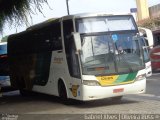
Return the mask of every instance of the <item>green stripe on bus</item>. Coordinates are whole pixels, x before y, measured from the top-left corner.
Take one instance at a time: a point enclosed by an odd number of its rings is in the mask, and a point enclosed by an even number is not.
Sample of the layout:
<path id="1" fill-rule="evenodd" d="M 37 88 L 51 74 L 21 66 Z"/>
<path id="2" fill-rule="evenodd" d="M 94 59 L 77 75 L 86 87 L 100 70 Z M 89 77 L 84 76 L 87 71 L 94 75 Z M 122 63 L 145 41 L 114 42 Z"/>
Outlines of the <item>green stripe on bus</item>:
<path id="1" fill-rule="evenodd" d="M 125 75 L 119 75 L 119 76 L 115 82 L 116 83 L 120 83 L 124 81 L 124 79 L 125 81 L 128 76 L 128 74 L 123 74 Z"/>
<path id="2" fill-rule="evenodd" d="M 124 82 L 126 82 L 134 80 L 138 72 L 133 72 L 135 73 L 130 73 Z"/>
<path id="3" fill-rule="evenodd" d="M 133 81 L 134 80 L 137 74 L 137 72 L 133 72 L 135 73 L 123 74 L 125 75 L 119 75 L 119 76 L 115 82 L 115 83 L 119 83 Z"/>

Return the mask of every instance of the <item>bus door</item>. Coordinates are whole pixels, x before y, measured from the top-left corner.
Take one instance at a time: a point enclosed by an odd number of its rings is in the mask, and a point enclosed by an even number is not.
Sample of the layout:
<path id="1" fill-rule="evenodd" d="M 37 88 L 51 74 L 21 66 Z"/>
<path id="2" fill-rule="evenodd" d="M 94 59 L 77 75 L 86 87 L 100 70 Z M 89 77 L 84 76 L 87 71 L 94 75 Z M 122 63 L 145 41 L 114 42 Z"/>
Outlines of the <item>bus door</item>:
<path id="1" fill-rule="evenodd" d="M 36 54 L 37 58 L 36 71 L 36 75 L 35 84 L 39 85 L 44 86 L 51 81 L 55 79 L 53 75 L 57 74 L 55 72 L 59 70 L 54 70 L 53 66 L 57 67 L 54 63 L 59 65 L 60 62 L 62 62 L 62 58 L 60 56 L 62 56 L 62 47 L 61 36 L 60 23 L 58 22 L 39 30 L 38 38 L 36 38 L 36 43 L 38 47 L 37 48 Z M 59 56 L 60 53 L 61 55 Z"/>

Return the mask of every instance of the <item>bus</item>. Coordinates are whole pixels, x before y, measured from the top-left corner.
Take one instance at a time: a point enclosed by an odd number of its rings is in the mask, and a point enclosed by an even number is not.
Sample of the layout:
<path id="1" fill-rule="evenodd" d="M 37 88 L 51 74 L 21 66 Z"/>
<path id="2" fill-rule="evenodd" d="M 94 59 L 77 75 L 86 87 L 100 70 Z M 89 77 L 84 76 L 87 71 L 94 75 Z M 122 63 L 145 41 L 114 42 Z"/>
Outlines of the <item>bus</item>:
<path id="1" fill-rule="evenodd" d="M 6 74 L 6 66 L 4 65 L 6 65 L 7 51 L 7 43 L 5 42 L 0 42 L 0 74 Z"/>
<path id="2" fill-rule="evenodd" d="M 8 63 L 7 48 L 7 42 L 0 42 L 0 87 L 5 86 L 9 86 L 10 85 L 9 76 L 9 67 Z"/>
<path id="3" fill-rule="evenodd" d="M 109 15 L 105 13 L 86 14 L 70 15 L 55 19 L 50 19 L 42 23 L 30 27 L 21 33 L 13 34 L 8 37 L 8 53 L 10 69 L 10 75 L 11 85 L 15 88 L 19 89 L 21 94 L 25 91 L 33 91 L 58 96 L 63 100 L 74 99 L 74 100 L 87 101 L 102 99 L 107 98 L 111 98 L 114 100 L 120 100 L 124 94 L 137 94 L 144 93 L 146 88 L 146 82 L 145 67 L 142 48 L 139 42 L 140 37 L 138 33 L 138 28 L 132 15 Z"/>
<path id="4" fill-rule="evenodd" d="M 0 76 L 4 76 L 9 74 L 9 68 L 8 63 L 7 50 L 7 42 L 0 42 Z"/>
<path id="5" fill-rule="evenodd" d="M 146 73 L 146 77 L 148 77 L 152 76 L 152 69 L 150 55 L 150 49 L 154 48 L 153 47 L 153 35 L 151 30 L 146 28 L 140 27 L 138 27 L 141 37 L 142 36 L 140 40 L 141 45 L 143 48 L 143 50 L 144 54 L 143 52 L 144 57 L 145 67 Z"/>
<path id="6" fill-rule="evenodd" d="M 160 30 L 158 29 L 151 31 L 153 32 L 154 40 L 154 47 L 151 52 L 150 56 L 152 61 L 152 66 L 153 70 L 157 72 L 158 71 L 160 71 Z"/>

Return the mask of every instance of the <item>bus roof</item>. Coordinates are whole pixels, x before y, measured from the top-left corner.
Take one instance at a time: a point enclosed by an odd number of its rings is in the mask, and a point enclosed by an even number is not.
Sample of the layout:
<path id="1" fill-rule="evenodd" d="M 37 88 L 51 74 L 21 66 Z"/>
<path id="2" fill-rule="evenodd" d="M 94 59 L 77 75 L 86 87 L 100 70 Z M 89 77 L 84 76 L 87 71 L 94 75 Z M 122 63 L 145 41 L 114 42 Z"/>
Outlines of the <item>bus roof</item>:
<path id="1" fill-rule="evenodd" d="M 119 14 L 121 13 L 115 14 L 113 14 L 109 13 L 109 14 L 105 12 L 99 12 L 95 13 L 84 13 L 72 15 L 69 15 L 62 17 L 63 20 L 77 18 L 82 18 L 89 17 L 102 16 L 116 16 L 114 15 L 118 16 L 116 15 L 123 16 L 133 16 L 130 14 L 121 14 L 123 13 Z"/>
<path id="2" fill-rule="evenodd" d="M 45 21 L 32 26 L 26 29 L 27 30 L 39 29 L 40 28 L 53 24 L 55 22 L 57 22 L 61 19 L 57 18 L 52 18 L 50 19 L 49 19 Z"/>
<path id="3" fill-rule="evenodd" d="M 108 14 L 105 12 L 101 12 L 97 13 L 84 13 L 80 14 L 70 15 L 64 16 L 60 18 L 52 18 L 43 22 L 40 23 L 32 26 L 26 29 L 29 30 L 38 29 L 51 24 L 55 22 L 59 22 L 58 21 L 60 22 L 61 20 L 65 20 L 79 18 L 91 17 L 100 16 L 116 16 L 114 15 L 118 16 L 116 15 L 121 16 L 133 16 L 130 14 Z"/>
<path id="4" fill-rule="evenodd" d="M 133 16 L 130 14 L 108 14 L 105 12 L 99 12 L 97 13 L 86 13 L 71 15 L 64 16 L 59 18 L 52 18 L 45 21 L 32 26 L 26 29 L 26 31 L 22 31 L 22 32 L 15 34 L 10 35 L 13 36 L 17 36 L 22 35 L 29 32 L 29 31 L 41 29 L 41 28 L 46 27 L 55 23 L 56 22 L 60 22 L 62 20 L 66 20 L 78 18 L 94 17 L 97 16 L 116 16 L 114 15 L 119 16 Z"/>
<path id="5" fill-rule="evenodd" d="M 45 27 L 46 27 L 60 20 L 57 18 L 52 18 L 50 19 L 49 19 L 45 21 L 32 26 L 28 28 L 24 31 L 14 34 L 10 35 L 8 38 L 9 39 L 23 35 L 26 35 L 24 34 L 29 33 L 33 31 L 33 30 L 37 30 L 42 28 Z"/>

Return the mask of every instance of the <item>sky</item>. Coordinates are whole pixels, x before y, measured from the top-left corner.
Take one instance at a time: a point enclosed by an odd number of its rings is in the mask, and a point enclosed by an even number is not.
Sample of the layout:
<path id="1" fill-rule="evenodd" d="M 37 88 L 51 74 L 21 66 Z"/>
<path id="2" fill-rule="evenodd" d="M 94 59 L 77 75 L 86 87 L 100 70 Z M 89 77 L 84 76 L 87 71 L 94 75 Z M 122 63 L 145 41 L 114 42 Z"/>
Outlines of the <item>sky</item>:
<path id="1" fill-rule="evenodd" d="M 136 8 L 136 0 L 69 0 L 68 5 L 69 3 L 69 8 L 70 14 L 86 13 L 94 12 L 98 12 L 117 13 L 130 13 L 130 8 Z M 30 18 L 30 24 L 33 25 L 44 21 L 50 18 L 61 17 L 67 15 L 66 0 L 48 0 L 49 6 L 46 3 L 42 4 L 43 8 L 42 10 L 43 14 L 39 13 L 35 14 L 37 15 L 32 15 L 32 21 Z M 7 35 L 13 34 L 17 32 L 20 32 L 26 29 L 26 25 L 22 25 L 22 27 L 18 27 L 17 29 L 13 26 L 9 27 L 9 24 L 6 24 L 4 30 L 3 35 L 0 34 L 0 39 L 3 37 Z M 149 7 L 160 3 L 160 0 L 148 0 L 148 3 Z"/>

